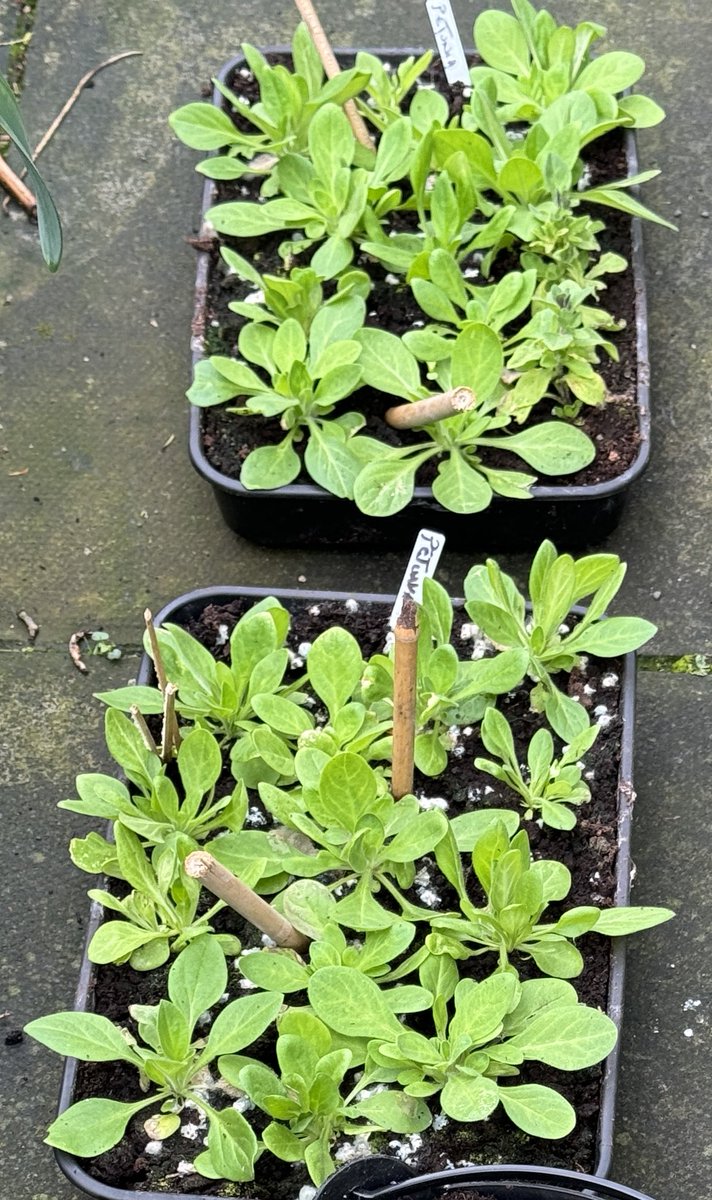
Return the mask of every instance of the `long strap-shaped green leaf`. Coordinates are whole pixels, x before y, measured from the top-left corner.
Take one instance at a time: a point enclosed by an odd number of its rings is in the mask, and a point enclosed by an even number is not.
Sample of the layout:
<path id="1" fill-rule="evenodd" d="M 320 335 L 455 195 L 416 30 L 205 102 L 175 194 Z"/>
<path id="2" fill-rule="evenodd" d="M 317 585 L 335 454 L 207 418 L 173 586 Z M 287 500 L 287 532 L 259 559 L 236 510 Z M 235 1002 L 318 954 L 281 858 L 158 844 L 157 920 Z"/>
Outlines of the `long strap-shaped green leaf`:
<path id="1" fill-rule="evenodd" d="M 56 271 L 60 263 L 62 252 L 62 231 L 59 216 L 51 196 L 33 161 L 32 153 L 16 99 L 10 87 L 4 78 L 0 75 L 0 126 L 10 137 L 24 161 L 37 201 L 37 210 L 40 244 L 43 256 L 50 271 Z"/>

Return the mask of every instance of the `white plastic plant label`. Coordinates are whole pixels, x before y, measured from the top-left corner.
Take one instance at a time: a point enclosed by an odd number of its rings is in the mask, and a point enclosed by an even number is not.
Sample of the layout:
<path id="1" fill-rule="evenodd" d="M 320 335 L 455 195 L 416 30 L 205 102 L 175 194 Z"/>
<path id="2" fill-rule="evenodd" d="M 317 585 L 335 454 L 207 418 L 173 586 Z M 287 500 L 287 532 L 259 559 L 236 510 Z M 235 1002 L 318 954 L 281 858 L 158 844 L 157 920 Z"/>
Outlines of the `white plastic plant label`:
<path id="1" fill-rule="evenodd" d="M 426 0 L 426 10 L 432 29 L 438 51 L 442 61 L 448 83 L 452 85 L 459 82 L 465 84 L 470 82 L 469 70 L 463 46 L 450 0 Z"/>
<path id="2" fill-rule="evenodd" d="M 446 539 L 443 534 L 426 529 L 421 529 L 418 535 L 401 583 L 394 606 L 389 619 L 389 628 L 393 629 L 400 614 L 404 598 L 409 597 L 417 603 L 422 602 L 423 583 L 424 577 L 434 577 Z"/>

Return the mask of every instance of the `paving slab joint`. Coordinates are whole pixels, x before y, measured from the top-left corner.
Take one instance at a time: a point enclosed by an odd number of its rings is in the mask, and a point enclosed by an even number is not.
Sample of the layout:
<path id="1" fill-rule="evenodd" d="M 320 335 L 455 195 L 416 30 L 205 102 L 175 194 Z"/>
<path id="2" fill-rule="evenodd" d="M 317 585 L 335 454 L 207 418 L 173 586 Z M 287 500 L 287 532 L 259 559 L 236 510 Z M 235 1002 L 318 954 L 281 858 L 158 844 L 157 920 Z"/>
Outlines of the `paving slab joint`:
<path id="1" fill-rule="evenodd" d="M 638 662 L 641 671 L 651 671 L 693 675 L 700 677 L 712 675 L 712 655 L 699 653 L 686 653 L 681 655 L 638 655 Z"/>
<path id="2" fill-rule="evenodd" d="M 28 52 L 37 19 L 39 0 L 19 0 L 14 28 L 9 35 L 9 39 L 7 67 L 7 80 L 18 98 L 22 93 L 27 65 Z"/>

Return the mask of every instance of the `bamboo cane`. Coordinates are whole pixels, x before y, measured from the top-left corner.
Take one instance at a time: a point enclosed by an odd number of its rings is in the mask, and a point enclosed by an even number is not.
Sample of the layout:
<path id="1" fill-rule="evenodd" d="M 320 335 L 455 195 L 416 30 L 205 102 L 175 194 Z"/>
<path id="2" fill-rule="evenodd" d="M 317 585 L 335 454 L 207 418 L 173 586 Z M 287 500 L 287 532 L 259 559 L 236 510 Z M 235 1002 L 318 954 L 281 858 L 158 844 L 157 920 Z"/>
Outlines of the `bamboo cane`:
<path id="1" fill-rule="evenodd" d="M 311 0 L 295 0 L 296 6 L 307 28 L 316 48 L 328 77 L 332 78 L 339 74 L 341 70 L 313 4 Z M 354 133 L 359 142 L 369 149 L 373 149 L 373 142 L 366 125 L 359 113 L 353 100 L 349 100 L 343 106 Z"/>
<path id="2" fill-rule="evenodd" d="M 413 787 L 417 691 L 417 660 L 418 642 L 417 613 L 415 604 L 410 597 L 405 597 L 400 615 L 394 629 L 394 706 L 392 748 L 392 793 L 396 800 L 411 792 Z"/>

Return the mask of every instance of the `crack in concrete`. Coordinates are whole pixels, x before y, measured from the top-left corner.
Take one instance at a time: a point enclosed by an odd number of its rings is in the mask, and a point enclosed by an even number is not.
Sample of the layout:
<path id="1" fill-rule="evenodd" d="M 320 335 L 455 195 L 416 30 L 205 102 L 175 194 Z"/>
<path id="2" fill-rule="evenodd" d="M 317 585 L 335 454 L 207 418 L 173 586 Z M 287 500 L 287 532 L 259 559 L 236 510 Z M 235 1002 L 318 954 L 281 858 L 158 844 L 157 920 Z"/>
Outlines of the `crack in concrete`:
<path id="1" fill-rule="evenodd" d="M 18 653 L 22 654 L 35 653 L 59 653 L 63 655 L 68 655 L 68 642 L 28 643 L 22 643 L 12 639 L 0 639 L 0 653 Z M 130 644 L 122 643 L 120 647 L 122 659 L 129 657 L 140 657 L 143 652 L 141 644 Z M 85 651 L 85 657 L 100 657 Z"/>
<path id="2" fill-rule="evenodd" d="M 638 662 L 641 670 L 682 674 L 687 674 L 702 677 L 712 675 L 712 655 L 699 653 L 686 653 L 678 656 L 670 655 L 638 655 Z"/>
<path id="3" fill-rule="evenodd" d="M 11 43 L 8 48 L 8 55 L 6 76 L 8 82 L 17 96 L 21 96 L 24 85 L 24 78 L 26 73 L 28 52 L 36 22 L 39 0 L 17 0 L 17 14 L 14 28 L 10 35 Z"/>

